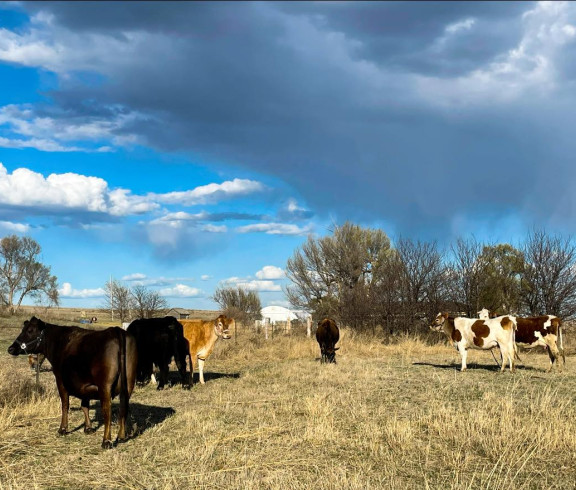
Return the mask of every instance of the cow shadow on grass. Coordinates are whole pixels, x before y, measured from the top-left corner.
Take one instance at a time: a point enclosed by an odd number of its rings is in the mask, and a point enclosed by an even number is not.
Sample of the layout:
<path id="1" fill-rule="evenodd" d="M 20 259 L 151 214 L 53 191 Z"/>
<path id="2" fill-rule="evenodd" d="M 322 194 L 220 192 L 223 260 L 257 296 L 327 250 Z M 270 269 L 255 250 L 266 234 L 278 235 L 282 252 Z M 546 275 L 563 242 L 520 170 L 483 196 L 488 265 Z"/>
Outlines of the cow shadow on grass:
<path id="1" fill-rule="evenodd" d="M 210 381 L 215 380 L 222 378 L 231 378 L 236 379 L 240 378 L 240 373 L 228 373 L 208 372 L 204 372 L 204 379 L 206 383 Z M 194 379 L 193 377 L 194 384 L 199 384 L 199 373 L 194 371 Z"/>
<path id="2" fill-rule="evenodd" d="M 171 407 L 162 407 L 129 402 L 129 412 L 127 424 L 127 431 L 128 435 L 127 440 L 135 439 L 149 429 L 154 427 L 162 423 L 177 412 Z M 97 402 L 91 405 L 91 413 L 92 427 L 96 430 L 103 426 L 103 418 L 100 403 Z M 119 411 L 119 404 L 113 402 L 112 407 L 113 423 L 117 423 L 117 419 Z M 84 428 L 83 421 L 79 426 L 69 431 L 70 433 L 75 432 Z M 71 409 L 71 411 L 81 411 L 80 406 Z"/>
<path id="3" fill-rule="evenodd" d="M 461 367 L 461 363 L 443 364 L 439 364 L 424 362 L 413 362 L 412 365 L 428 366 L 441 369 L 447 369 L 451 370 L 460 371 Z M 501 367 L 494 364 L 467 363 L 467 370 L 477 370 L 496 371 L 500 371 Z M 541 370 L 530 366 L 516 365 L 516 370 L 527 371 L 535 371 L 542 372 Z M 508 365 L 505 370 L 509 371 Z"/>

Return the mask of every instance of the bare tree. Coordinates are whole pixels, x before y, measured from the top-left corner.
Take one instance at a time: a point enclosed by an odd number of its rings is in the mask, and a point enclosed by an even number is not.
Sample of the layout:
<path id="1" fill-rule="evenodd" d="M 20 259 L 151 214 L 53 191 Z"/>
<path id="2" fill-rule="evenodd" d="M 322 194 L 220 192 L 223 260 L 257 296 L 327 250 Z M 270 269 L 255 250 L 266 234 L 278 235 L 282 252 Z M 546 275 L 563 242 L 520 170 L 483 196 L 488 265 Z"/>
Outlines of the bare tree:
<path id="1" fill-rule="evenodd" d="M 521 282 L 521 294 L 525 307 L 530 314 L 552 314 L 567 318 L 574 316 L 576 312 L 576 247 L 572 239 L 549 235 L 542 231 L 533 231 L 529 235 L 522 249 L 524 256 L 525 264 Z"/>
<path id="2" fill-rule="evenodd" d="M 224 314 L 233 318 L 244 325 L 249 325 L 261 317 L 261 302 L 257 291 L 248 290 L 242 287 L 218 287 L 213 294 L 213 299 L 220 307 Z"/>
<path id="3" fill-rule="evenodd" d="M 118 317 L 121 322 L 127 321 L 130 317 L 131 310 L 134 309 L 134 298 L 129 288 L 118 281 L 112 279 L 104 285 L 105 294 L 106 294 L 104 307 L 109 310 L 110 310 Z"/>
<path id="4" fill-rule="evenodd" d="M 401 265 L 401 294 L 402 310 L 404 318 L 404 328 L 411 329 L 417 318 L 430 318 L 437 313 L 445 301 L 446 277 L 442 254 L 438 249 L 436 242 L 424 242 L 401 238 L 398 242 L 396 247 Z"/>
<path id="5" fill-rule="evenodd" d="M 151 290 L 142 285 L 137 285 L 132 288 L 131 292 L 133 299 L 133 305 L 138 318 L 152 318 L 163 313 L 168 307 L 168 302 L 159 292 Z"/>
<path id="6" fill-rule="evenodd" d="M 373 312 L 368 306 L 372 292 L 374 273 L 379 264 L 390 251 L 390 241 L 383 231 L 376 229 L 367 229 L 347 222 L 341 226 L 335 227 L 332 235 L 316 239 L 309 237 L 306 243 L 295 251 L 294 255 L 288 260 L 286 268 L 287 277 L 293 282 L 285 290 L 290 301 L 294 306 L 314 312 L 316 318 L 323 316 L 334 316 L 353 328 L 363 328 L 374 321 Z"/>
<path id="7" fill-rule="evenodd" d="M 481 307 L 480 300 L 481 292 L 484 286 L 484 275 L 483 264 L 480 258 L 483 248 L 483 244 L 479 242 L 473 237 L 466 239 L 462 238 L 458 238 L 451 248 L 453 255 L 453 262 L 449 265 L 453 289 L 450 294 L 455 304 L 464 309 L 467 315 L 471 317 L 475 316 Z"/>
<path id="8" fill-rule="evenodd" d="M 57 286 L 57 278 L 51 274 L 50 267 L 40 263 L 37 259 L 41 252 L 41 247 L 36 241 L 29 237 L 20 237 L 13 235 L 0 239 L 0 299 L 5 307 L 9 308 L 12 314 L 18 310 L 24 298 L 29 295 L 37 300 L 47 299 L 50 305 L 59 305 L 59 296 Z"/>

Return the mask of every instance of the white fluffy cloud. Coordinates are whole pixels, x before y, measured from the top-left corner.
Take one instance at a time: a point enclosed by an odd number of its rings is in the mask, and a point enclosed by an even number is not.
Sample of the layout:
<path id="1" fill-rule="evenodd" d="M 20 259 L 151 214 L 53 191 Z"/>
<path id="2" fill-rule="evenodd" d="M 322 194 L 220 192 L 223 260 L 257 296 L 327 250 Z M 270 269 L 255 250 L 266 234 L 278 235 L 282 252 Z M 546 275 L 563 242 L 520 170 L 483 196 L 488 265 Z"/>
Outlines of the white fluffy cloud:
<path id="1" fill-rule="evenodd" d="M 81 299 L 86 298 L 91 298 L 104 297 L 106 293 L 103 288 L 91 289 L 83 289 L 79 290 L 72 288 L 71 283 L 65 282 L 62 286 L 58 291 L 60 296 L 64 298 L 77 298 Z"/>
<path id="2" fill-rule="evenodd" d="M 256 277 L 261 280 L 270 280 L 283 279 L 285 276 L 284 270 L 282 268 L 270 265 L 266 265 L 260 270 L 256 272 Z"/>
<path id="3" fill-rule="evenodd" d="M 147 277 L 145 274 L 141 273 L 134 273 L 122 277 L 123 282 L 124 281 L 141 281 L 146 279 Z"/>
<path id="4" fill-rule="evenodd" d="M 190 197 L 181 202 L 174 198 L 174 194 L 185 194 L 189 196 L 197 196 L 198 202 L 209 202 L 214 203 L 222 199 L 238 197 L 264 188 L 262 184 L 255 181 L 239 179 L 201 186 L 184 193 L 133 195 L 129 189 L 110 189 L 107 182 L 102 178 L 82 175 L 74 173 L 52 174 L 46 177 L 40 173 L 24 168 L 19 168 L 10 173 L 0 162 L 0 205 L 33 208 L 42 208 L 45 212 L 60 210 L 73 210 L 108 214 L 114 216 L 123 216 L 144 214 L 159 209 L 159 203 L 173 202 L 182 205 L 191 205 L 195 201 Z M 202 219 L 207 213 L 193 215 L 183 212 L 174 212 L 152 221 L 173 227 L 179 227 L 186 221 Z M 227 227 L 207 224 L 202 229 L 207 232 L 220 233 L 227 231 Z"/>
<path id="5" fill-rule="evenodd" d="M 255 291 L 266 292 L 278 292 L 283 290 L 280 285 L 271 280 L 255 280 L 245 279 L 237 277 L 231 277 L 222 281 L 226 284 L 235 286 L 249 290 Z"/>
<path id="6" fill-rule="evenodd" d="M 8 221 L 0 221 L 0 229 L 3 229 L 12 232 L 25 233 L 29 231 L 30 230 L 30 226 L 26 224 L 22 223 L 16 223 Z"/>
<path id="7" fill-rule="evenodd" d="M 192 190 L 181 192 L 173 192 L 162 194 L 151 194 L 150 196 L 159 202 L 166 204 L 178 204 L 186 206 L 191 206 L 201 204 L 208 204 L 217 202 L 223 200 L 246 195 L 265 190 L 265 186 L 259 182 L 247 179 L 240 179 L 236 178 L 231 181 L 226 181 L 220 184 L 213 183 L 197 187 Z M 186 217 L 182 215 L 181 219 L 190 219 L 190 216 Z"/>
<path id="8" fill-rule="evenodd" d="M 240 233 L 264 233 L 274 235 L 303 235 L 310 232 L 310 227 L 303 227 L 303 228 L 293 224 L 277 223 L 259 223 L 255 224 L 247 225 L 236 228 L 236 231 Z"/>
<path id="9" fill-rule="evenodd" d="M 66 209 L 93 212 L 106 213 L 113 215 L 137 214 L 156 209 L 158 204 L 151 202 L 146 202 L 139 196 L 131 196 L 128 190 L 109 190 L 107 182 L 100 178 L 72 173 L 56 174 L 51 174 L 47 177 L 26 168 L 19 168 L 10 173 L 0 162 L 0 205 L 42 208 L 49 210 Z"/>
<path id="10" fill-rule="evenodd" d="M 160 289 L 159 292 L 162 296 L 171 297 L 198 297 L 202 296 L 203 292 L 202 290 L 182 284 L 178 284 L 173 287 Z"/>

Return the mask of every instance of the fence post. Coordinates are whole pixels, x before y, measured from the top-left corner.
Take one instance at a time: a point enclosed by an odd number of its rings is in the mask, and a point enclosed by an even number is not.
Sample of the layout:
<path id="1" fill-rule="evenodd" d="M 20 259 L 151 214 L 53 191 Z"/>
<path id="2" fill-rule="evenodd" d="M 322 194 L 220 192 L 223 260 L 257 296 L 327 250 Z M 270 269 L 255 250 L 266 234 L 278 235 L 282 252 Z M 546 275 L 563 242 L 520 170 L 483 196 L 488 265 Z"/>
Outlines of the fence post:
<path id="1" fill-rule="evenodd" d="M 311 332 L 312 320 L 310 316 L 307 319 L 307 337 L 311 337 Z"/>
<path id="2" fill-rule="evenodd" d="M 291 320 L 290 316 L 288 316 L 286 324 L 286 327 L 287 333 L 291 334 Z"/>
<path id="3" fill-rule="evenodd" d="M 268 334 L 269 318 L 265 318 L 264 321 L 264 328 L 265 340 L 268 340 Z"/>

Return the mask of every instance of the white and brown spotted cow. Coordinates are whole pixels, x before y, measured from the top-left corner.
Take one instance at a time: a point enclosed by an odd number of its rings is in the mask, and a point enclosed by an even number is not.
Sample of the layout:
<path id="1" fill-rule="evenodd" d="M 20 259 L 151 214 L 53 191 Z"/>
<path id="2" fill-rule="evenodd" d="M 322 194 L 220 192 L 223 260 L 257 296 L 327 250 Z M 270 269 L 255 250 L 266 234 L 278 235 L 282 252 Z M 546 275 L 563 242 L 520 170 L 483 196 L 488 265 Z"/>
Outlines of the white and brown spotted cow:
<path id="1" fill-rule="evenodd" d="M 565 363 L 565 356 L 563 347 L 562 330 L 562 323 L 561 319 L 553 315 L 543 315 L 535 317 L 517 317 L 517 330 L 515 336 L 515 342 L 522 347 L 529 349 L 539 346 L 545 347 L 550 359 L 550 366 L 548 371 L 551 371 L 555 363 L 560 372 L 562 368 L 559 362 L 559 356 L 562 355 L 564 365 Z M 488 310 L 484 309 L 479 312 L 480 318 L 487 318 L 489 314 Z"/>
<path id="2" fill-rule="evenodd" d="M 468 348 L 488 350 L 499 346 L 502 358 L 501 372 L 505 370 L 507 360 L 509 364 L 511 373 L 515 370 L 515 345 L 514 341 L 516 325 L 516 317 L 508 315 L 490 319 L 479 319 L 459 317 L 453 317 L 446 313 L 439 313 L 430 328 L 436 331 L 443 331 L 459 352 L 462 359 L 461 371 L 465 371 L 467 367 L 466 362 Z"/>

